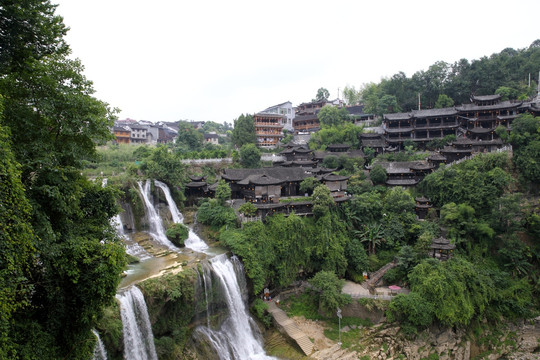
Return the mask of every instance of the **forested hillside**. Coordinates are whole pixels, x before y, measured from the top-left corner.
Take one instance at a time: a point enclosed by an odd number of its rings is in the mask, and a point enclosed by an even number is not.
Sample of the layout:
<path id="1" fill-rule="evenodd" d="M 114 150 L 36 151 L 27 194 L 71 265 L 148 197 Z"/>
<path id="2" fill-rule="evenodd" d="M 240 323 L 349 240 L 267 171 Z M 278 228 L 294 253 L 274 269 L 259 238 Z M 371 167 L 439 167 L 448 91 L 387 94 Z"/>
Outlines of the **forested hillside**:
<path id="1" fill-rule="evenodd" d="M 345 98 L 351 103 L 361 100 L 365 105 L 365 112 L 379 114 L 406 111 L 418 108 L 418 97 L 420 93 L 421 108 L 439 108 L 468 103 L 471 95 L 481 95 L 502 94 L 504 100 L 511 99 L 526 99 L 536 94 L 540 59 L 540 40 L 536 40 L 526 49 L 517 49 L 507 48 L 498 53 L 473 60 L 462 59 L 452 64 L 443 61 L 439 61 L 430 66 L 427 70 L 421 70 L 408 77 L 402 71 L 377 83 L 365 84 L 359 92 L 350 87 L 345 88 L 344 93 Z M 529 75 L 531 80 L 529 87 Z"/>

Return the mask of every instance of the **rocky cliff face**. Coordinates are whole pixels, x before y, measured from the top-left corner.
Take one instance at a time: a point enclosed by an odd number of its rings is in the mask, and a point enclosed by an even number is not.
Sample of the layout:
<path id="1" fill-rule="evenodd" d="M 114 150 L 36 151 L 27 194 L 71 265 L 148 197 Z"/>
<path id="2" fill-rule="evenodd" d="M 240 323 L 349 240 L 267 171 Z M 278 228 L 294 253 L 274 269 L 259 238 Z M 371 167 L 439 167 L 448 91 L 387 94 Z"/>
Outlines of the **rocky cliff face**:
<path id="1" fill-rule="evenodd" d="M 474 335 L 468 334 L 463 330 L 444 329 L 433 327 L 421 333 L 413 340 L 409 340 L 399 333 L 400 328 L 389 324 L 382 323 L 370 328 L 360 342 L 364 345 L 364 351 L 358 353 L 358 356 L 373 359 L 395 359 L 404 358 L 413 360 L 428 359 L 435 359 L 444 360 L 448 359 L 463 360 L 478 358 L 494 360 L 502 358 L 507 359 L 540 359 L 540 317 L 533 320 L 522 321 L 518 324 L 502 324 L 496 329 L 480 326 Z"/>

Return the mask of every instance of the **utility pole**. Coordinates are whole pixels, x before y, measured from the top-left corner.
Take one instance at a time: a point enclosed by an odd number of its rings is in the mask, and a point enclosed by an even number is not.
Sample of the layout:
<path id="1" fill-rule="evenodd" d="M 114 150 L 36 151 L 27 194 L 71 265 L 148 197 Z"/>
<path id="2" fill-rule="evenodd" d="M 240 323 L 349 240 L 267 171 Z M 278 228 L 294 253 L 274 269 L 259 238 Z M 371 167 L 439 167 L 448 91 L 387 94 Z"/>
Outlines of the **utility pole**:
<path id="1" fill-rule="evenodd" d="M 421 95 L 419 91 L 418 96 L 418 110 L 421 110 Z"/>
<path id="2" fill-rule="evenodd" d="M 341 330 L 340 321 L 342 317 L 341 312 L 341 310 L 338 306 L 337 310 L 338 322 L 338 330 L 339 338 L 338 345 L 340 346 L 342 345 L 341 338 Z"/>

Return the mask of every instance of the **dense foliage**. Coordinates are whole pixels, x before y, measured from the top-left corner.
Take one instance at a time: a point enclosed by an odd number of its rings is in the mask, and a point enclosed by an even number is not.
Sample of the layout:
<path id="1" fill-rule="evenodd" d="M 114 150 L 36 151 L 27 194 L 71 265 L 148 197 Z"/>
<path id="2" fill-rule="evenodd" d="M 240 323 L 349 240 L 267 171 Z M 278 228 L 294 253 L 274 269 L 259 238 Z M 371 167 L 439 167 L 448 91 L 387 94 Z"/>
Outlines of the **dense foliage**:
<path id="1" fill-rule="evenodd" d="M 357 92 L 352 88 L 348 88 L 348 97 L 353 101 L 360 97 L 365 105 L 364 112 L 379 114 L 412 110 L 418 108 L 418 94 L 421 93 L 421 108 L 445 107 L 454 104 L 468 103 L 471 94 L 484 95 L 499 93 L 509 99 L 525 99 L 535 94 L 536 85 L 534 80 L 529 88 L 526 80 L 530 74 L 537 74 L 540 60 L 540 48 L 536 39 L 528 48 L 515 50 L 511 48 L 507 48 L 498 53 L 470 61 L 466 59 L 461 59 L 452 64 L 441 61 L 436 62 L 426 70 L 418 71 L 408 78 L 405 73 L 400 72 L 389 78 L 382 79 L 378 84 L 373 83 L 365 84 L 362 89 Z"/>
<path id="2" fill-rule="evenodd" d="M 256 140 L 254 120 L 252 115 L 247 115 L 241 114 L 234 122 L 234 128 L 232 134 L 232 139 L 234 144 L 239 148 L 246 144 L 255 144 Z"/>
<path id="3" fill-rule="evenodd" d="M 62 39 L 66 29 L 60 17 L 54 15 L 54 8 L 49 1 L 32 0 L 23 2 L 6 2 L 0 12 L 2 63 L 0 67 L 0 93 L 4 100 L 4 109 L 1 121 L 2 177 L 1 197 L 4 210 L 0 212 L 3 234 L 10 234 L 7 238 L 3 235 L 0 258 L 9 260 L 0 264 L 2 296 L 17 303 L 8 306 L 0 319 L 0 358 L 56 359 L 61 358 L 86 359 L 90 356 L 94 339 L 90 331 L 104 306 L 113 300 L 125 261 L 124 250 L 108 220 L 117 213 L 114 190 L 89 181 L 79 173 L 84 161 L 95 156 L 95 145 L 111 138 L 110 129 L 114 117 L 107 105 L 93 97 L 92 83 L 83 76 L 80 61 L 69 58 L 69 49 Z"/>
<path id="4" fill-rule="evenodd" d="M 186 226 L 180 223 L 176 223 L 169 227 L 166 231 L 166 235 L 168 239 L 172 241 L 174 245 L 179 246 L 184 246 L 184 241 L 188 238 L 189 232 L 189 228 Z"/>

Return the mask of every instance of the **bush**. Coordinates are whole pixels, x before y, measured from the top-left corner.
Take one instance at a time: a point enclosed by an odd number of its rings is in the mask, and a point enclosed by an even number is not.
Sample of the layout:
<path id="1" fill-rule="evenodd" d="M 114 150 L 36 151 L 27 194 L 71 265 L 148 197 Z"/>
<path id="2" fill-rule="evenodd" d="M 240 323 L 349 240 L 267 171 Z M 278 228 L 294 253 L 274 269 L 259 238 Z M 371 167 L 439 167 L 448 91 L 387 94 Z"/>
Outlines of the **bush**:
<path id="1" fill-rule="evenodd" d="M 216 199 L 212 199 L 208 201 L 201 204 L 198 211 L 197 215 L 197 219 L 199 222 L 210 226 L 214 229 L 218 229 L 221 227 L 226 225 L 236 227 L 237 219 L 233 209 L 232 208 L 220 205 Z"/>
<path id="2" fill-rule="evenodd" d="M 189 230 L 188 227 L 180 223 L 176 223 L 167 229 L 166 234 L 167 238 L 175 245 L 180 247 L 184 246 L 184 241 L 188 238 L 189 234 Z"/>
<path id="3" fill-rule="evenodd" d="M 383 184 L 386 182 L 387 178 L 387 174 L 386 170 L 380 165 L 378 164 L 374 166 L 373 167 L 370 172 L 370 177 L 373 183 L 376 184 Z"/>
<path id="4" fill-rule="evenodd" d="M 257 208 L 250 202 L 246 202 L 239 207 L 238 211 L 246 216 L 254 216 L 257 210 Z"/>
<path id="5" fill-rule="evenodd" d="M 344 284 L 344 280 L 339 279 L 335 273 L 330 271 L 319 271 L 309 282 L 319 293 L 319 309 L 325 312 L 333 312 L 339 307 L 347 304 L 351 302 L 351 299 L 350 295 L 341 293 Z"/>
<path id="6" fill-rule="evenodd" d="M 251 306 L 251 311 L 257 318 L 266 328 L 270 328 L 272 323 L 272 317 L 268 312 L 268 304 L 261 300 L 262 299 L 257 298 L 253 303 L 252 308 Z"/>

